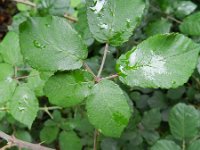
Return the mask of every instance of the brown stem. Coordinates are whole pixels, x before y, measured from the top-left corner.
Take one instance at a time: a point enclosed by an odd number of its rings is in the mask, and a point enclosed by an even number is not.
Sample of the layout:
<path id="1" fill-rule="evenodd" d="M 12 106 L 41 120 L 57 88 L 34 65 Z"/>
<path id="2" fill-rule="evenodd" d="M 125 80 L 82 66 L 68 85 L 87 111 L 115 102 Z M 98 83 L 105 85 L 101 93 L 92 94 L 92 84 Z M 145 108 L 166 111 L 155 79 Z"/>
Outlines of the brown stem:
<path id="1" fill-rule="evenodd" d="M 168 15 L 167 18 L 168 19 L 169 19 L 176 22 L 176 23 L 180 24 L 183 23 L 179 20 L 173 17 Z"/>
<path id="2" fill-rule="evenodd" d="M 100 68 L 98 72 L 97 78 L 100 78 L 102 72 L 105 62 L 107 55 L 109 47 L 109 45 L 110 44 L 106 43 L 104 51 L 103 59 L 102 60 Z"/>
<path id="3" fill-rule="evenodd" d="M 36 7 L 36 4 L 28 0 L 13 0 L 13 1 L 27 5 L 31 6 L 32 7 Z"/>
<path id="4" fill-rule="evenodd" d="M 103 78 L 102 77 L 102 81 L 104 79 L 113 79 L 119 77 L 119 75 L 117 74 L 113 74 L 113 75 Z"/>
<path id="5" fill-rule="evenodd" d="M 34 144 L 27 142 L 17 139 L 13 136 L 11 136 L 1 131 L 0 132 L 0 137 L 5 140 L 9 143 L 12 143 L 12 145 L 15 145 L 21 148 L 25 148 L 33 150 L 54 150 L 56 149 L 49 148 L 42 146 L 39 144 Z"/>
<path id="6" fill-rule="evenodd" d="M 94 133 L 94 137 L 93 150 L 97 150 L 98 139 L 99 133 L 97 129 L 95 129 Z"/>
<path id="7" fill-rule="evenodd" d="M 64 15 L 65 18 L 75 23 L 78 22 L 78 19 L 71 16 L 66 13 Z"/>
<path id="8" fill-rule="evenodd" d="M 50 107 L 44 106 L 45 107 L 41 107 L 40 110 L 45 112 L 49 115 L 52 120 L 53 118 L 53 117 L 49 111 L 52 110 L 62 109 L 62 108 L 58 106 L 54 106 Z"/>
<path id="9" fill-rule="evenodd" d="M 14 78 L 18 77 L 17 76 L 17 73 L 18 69 L 15 65 L 14 68 Z"/>
<path id="10" fill-rule="evenodd" d="M 17 80 L 24 79 L 31 77 L 34 77 L 39 75 L 40 74 L 36 74 L 34 75 L 30 75 L 18 77 L 14 78 Z"/>
<path id="11" fill-rule="evenodd" d="M 177 19 L 172 16 L 170 16 L 170 15 L 163 12 L 161 10 L 154 6 L 150 5 L 151 8 L 160 13 L 165 17 L 170 20 L 177 22 L 175 23 L 181 24 L 182 22 L 181 21 Z"/>
<path id="12" fill-rule="evenodd" d="M 84 62 L 83 65 L 86 70 L 92 74 L 95 79 L 96 77 L 96 76 L 90 67 Z"/>

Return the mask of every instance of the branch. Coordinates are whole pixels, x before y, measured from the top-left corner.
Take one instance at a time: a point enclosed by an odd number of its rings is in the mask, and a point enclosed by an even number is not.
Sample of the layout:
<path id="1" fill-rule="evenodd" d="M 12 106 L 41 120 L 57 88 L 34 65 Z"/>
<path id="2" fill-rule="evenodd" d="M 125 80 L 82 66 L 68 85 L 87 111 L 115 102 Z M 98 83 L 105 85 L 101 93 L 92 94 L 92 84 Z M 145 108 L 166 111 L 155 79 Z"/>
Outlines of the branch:
<path id="1" fill-rule="evenodd" d="M 36 7 L 36 4 L 28 0 L 13 0 L 13 1 L 27 5 L 31 6 L 32 7 Z"/>
<path id="2" fill-rule="evenodd" d="M 154 6 L 150 5 L 151 8 L 156 11 L 160 13 L 165 17 L 170 20 L 174 21 L 179 24 L 180 24 L 182 23 L 183 22 L 177 19 L 172 16 L 170 16 L 170 15 L 163 12 L 161 10 Z"/>
<path id="3" fill-rule="evenodd" d="M 179 20 L 171 16 L 167 15 L 167 19 L 169 19 L 176 22 L 176 23 L 180 24 L 183 23 Z"/>
<path id="4" fill-rule="evenodd" d="M 62 108 L 58 106 L 54 106 L 50 107 L 44 106 L 45 107 L 41 107 L 40 110 L 45 112 L 49 115 L 52 120 L 53 118 L 53 117 L 49 111 L 49 110 L 53 110 L 62 109 Z"/>
<path id="5" fill-rule="evenodd" d="M 18 77 L 14 78 L 15 79 L 17 80 L 24 79 L 31 77 L 39 76 L 39 74 L 33 74 L 35 75 L 30 75 Z"/>
<path id="6" fill-rule="evenodd" d="M 103 59 L 102 60 L 100 68 L 98 72 L 97 78 L 100 78 L 102 72 L 105 62 L 107 55 L 109 47 L 108 43 L 106 43 L 104 51 Z"/>
<path id="7" fill-rule="evenodd" d="M 83 65 L 86 70 L 92 74 L 95 79 L 96 77 L 96 76 L 89 66 L 84 62 Z"/>
<path id="8" fill-rule="evenodd" d="M 103 78 L 102 77 L 102 81 L 104 79 L 113 79 L 119 77 L 119 75 L 117 74 L 113 74 L 113 75 Z"/>
<path id="9" fill-rule="evenodd" d="M 97 146 L 99 133 L 97 129 L 95 129 L 94 133 L 94 137 L 93 150 L 97 150 Z"/>
<path id="10" fill-rule="evenodd" d="M 65 18 L 75 23 L 78 22 L 78 19 L 71 16 L 66 13 L 64 15 Z"/>
<path id="11" fill-rule="evenodd" d="M 21 148 L 25 148 L 33 150 L 54 150 L 56 149 L 49 148 L 42 146 L 39 144 L 34 144 L 27 142 L 17 139 L 13 136 L 8 135 L 5 133 L 1 131 L 0 132 L 0 138 L 1 138 L 5 140 L 9 143 L 12 143 L 13 146 L 17 146 Z"/>

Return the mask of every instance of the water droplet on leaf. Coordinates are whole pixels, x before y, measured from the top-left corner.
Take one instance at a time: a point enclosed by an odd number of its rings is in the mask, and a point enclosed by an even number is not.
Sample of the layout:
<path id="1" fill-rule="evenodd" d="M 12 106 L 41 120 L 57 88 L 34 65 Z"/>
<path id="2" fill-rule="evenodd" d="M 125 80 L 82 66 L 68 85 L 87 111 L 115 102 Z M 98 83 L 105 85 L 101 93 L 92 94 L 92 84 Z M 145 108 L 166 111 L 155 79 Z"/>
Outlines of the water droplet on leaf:
<path id="1" fill-rule="evenodd" d="M 99 24 L 98 26 L 102 29 L 108 29 L 108 25 L 106 24 Z"/>
<path id="2" fill-rule="evenodd" d="M 17 108 L 21 111 L 23 111 L 27 108 L 23 107 L 19 107 Z"/>
<path id="3" fill-rule="evenodd" d="M 102 9 L 106 1 L 107 0 L 97 0 L 97 1 L 94 7 L 90 7 L 90 9 L 94 11 L 95 14 L 99 13 Z"/>
<path id="4" fill-rule="evenodd" d="M 38 48 L 42 49 L 46 48 L 46 46 L 41 44 L 36 40 L 34 40 L 33 43 L 36 48 Z"/>

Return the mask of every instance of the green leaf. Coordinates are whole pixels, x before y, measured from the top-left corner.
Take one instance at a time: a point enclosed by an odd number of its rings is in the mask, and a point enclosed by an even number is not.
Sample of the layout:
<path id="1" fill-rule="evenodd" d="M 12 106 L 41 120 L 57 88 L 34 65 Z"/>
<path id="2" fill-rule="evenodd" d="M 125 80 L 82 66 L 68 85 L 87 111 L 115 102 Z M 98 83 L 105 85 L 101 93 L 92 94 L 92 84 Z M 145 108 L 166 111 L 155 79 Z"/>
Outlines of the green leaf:
<path id="1" fill-rule="evenodd" d="M 3 61 L 3 58 L 1 54 L 0 55 L 0 63 L 4 62 Z"/>
<path id="2" fill-rule="evenodd" d="M 63 107 L 70 107 L 76 105 L 80 103 L 89 95 L 91 88 L 94 84 L 93 78 L 92 75 L 85 71 L 78 70 L 67 73 L 63 73 L 57 74 L 51 77 L 47 82 L 44 88 L 44 91 L 47 96 L 49 99 L 50 103 Z"/>
<path id="3" fill-rule="evenodd" d="M 148 36 L 157 35 L 155 34 L 160 34 L 169 33 L 172 26 L 172 22 L 171 24 L 167 19 L 165 19 L 161 18 L 163 19 L 159 19 L 149 23 L 146 28 L 145 31 L 145 32 Z"/>
<path id="4" fill-rule="evenodd" d="M 27 11 L 31 9 L 31 6 L 24 4 L 21 3 L 17 3 L 17 9 L 20 11 Z"/>
<path id="5" fill-rule="evenodd" d="M 167 140 L 161 140 L 157 141 L 153 147 L 152 146 L 151 150 L 181 150 L 180 146 L 175 143 L 175 142 Z"/>
<path id="6" fill-rule="evenodd" d="M 16 138 L 23 140 L 23 141 L 32 142 L 32 138 L 29 132 L 22 130 L 18 130 L 14 132 L 16 133 L 15 134 Z"/>
<path id="7" fill-rule="evenodd" d="M 89 120 L 95 127 L 96 128 L 105 135 L 108 136 L 115 137 L 119 137 L 124 129 L 128 123 L 131 115 L 131 111 L 127 102 L 127 100 L 123 92 L 119 87 L 118 85 L 111 81 L 107 80 L 103 80 L 94 86 L 94 87 L 91 94 L 88 98 L 86 102 L 87 113 L 88 115 Z"/>
<path id="8" fill-rule="evenodd" d="M 164 93 L 160 91 L 155 91 L 152 97 L 148 99 L 148 105 L 152 108 L 157 108 L 162 109 L 167 108 L 167 103 Z"/>
<path id="9" fill-rule="evenodd" d="M 94 41 L 94 39 L 89 29 L 89 25 L 88 24 L 86 11 L 87 11 L 86 7 L 82 7 L 84 8 L 80 8 L 78 11 L 78 21 L 75 25 L 75 29 L 80 33 L 86 45 L 87 44 L 89 47 Z"/>
<path id="10" fill-rule="evenodd" d="M 27 84 L 29 87 L 29 88 L 33 90 L 37 96 L 43 96 L 44 94 L 44 93 L 43 89 L 46 82 L 50 77 L 53 74 L 50 72 L 42 72 L 42 73 L 38 71 L 36 70 L 32 70 L 29 75 Z M 43 73 L 46 73 L 46 77 L 43 79 L 41 79 L 40 75 Z"/>
<path id="11" fill-rule="evenodd" d="M 188 147 L 188 150 L 198 150 L 200 146 L 200 140 L 195 140 L 197 141 L 193 141 Z"/>
<path id="12" fill-rule="evenodd" d="M 39 9 L 38 9 L 41 15 L 49 15 L 58 16 L 62 16 L 67 12 L 71 11 L 69 5 L 70 7 L 70 0 L 42 0 L 40 5 Z"/>
<path id="13" fill-rule="evenodd" d="M 20 26 L 20 42 L 21 50 L 25 59 L 34 68 L 40 70 L 46 71 L 69 70 L 77 69 L 82 66 L 82 62 L 87 56 L 87 48 L 83 43 L 80 37 L 74 29 L 68 24 L 66 20 L 62 18 L 49 16 L 50 17 L 37 17 L 31 18 Z"/>
<path id="14" fill-rule="evenodd" d="M 182 18 L 192 13 L 197 7 L 198 6 L 194 3 L 190 1 L 180 1 L 180 3 L 179 1 L 175 7 L 176 8 L 175 15 L 180 18 Z"/>
<path id="15" fill-rule="evenodd" d="M 97 0 L 95 1 L 91 0 L 87 0 L 87 9 L 88 21 L 90 29 L 95 39 L 102 43 L 108 43 L 115 46 L 121 45 L 123 43 L 127 41 L 132 34 L 133 31 L 136 27 L 140 21 L 145 7 L 145 2 L 142 0 L 136 0 L 132 1 L 128 0 Z"/>
<path id="16" fill-rule="evenodd" d="M 185 18 L 182 23 L 179 27 L 182 33 L 193 36 L 199 36 L 200 34 L 200 12 L 197 12 Z"/>
<path id="17" fill-rule="evenodd" d="M 13 94 L 17 85 L 17 82 L 15 80 L 12 80 L 8 81 L 0 81 L 0 106 L 4 105 L 5 104 L 9 101 Z"/>
<path id="18" fill-rule="evenodd" d="M 184 86 L 180 87 L 179 87 L 175 89 L 170 89 L 168 90 L 166 95 L 167 95 L 168 98 L 174 100 L 181 99 L 181 98 L 185 92 L 186 91 Z"/>
<path id="19" fill-rule="evenodd" d="M 142 120 L 142 125 L 143 125 L 145 129 L 150 130 L 152 130 L 159 127 L 161 120 L 161 114 L 159 109 L 152 109 L 149 111 L 145 112 Z"/>
<path id="20" fill-rule="evenodd" d="M 14 67 L 11 66 L 11 65 L 4 63 L 0 63 L 0 70 L 1 68 L 0 75 L 0 81 L 6 81 L 4 80 L 8 81 L 11 81 L 14 75 Z"/>
<path id="21" fill-rule="evenodd" d="M 60 129 L 56 126 L 45 126 L 40 132 L 40 137 L 41 141 L 47 143 L 45 144 L 50 144 L 51 143 L 55 140 L 56 140 L 59 130 Z"/>
<path id="22" fill-rule="evenodd" d="M 36 117 L 38 110 L 39 110 L 38 101 L 33 92 L 25 85 L 21 85 L 17 87 L 9 103 L 8 109 L 9 107 L 9 112 L 16 120 L 29 127 L 29 129 L 30 129 L 33 122 Z"/>
<path id="23" fill-rule="evenodd" d="M 71 131 L 72 132 L 67 132 L 63 131 L 63 133 L 62 131 L 59 137 L 59 143 L 61 150 L 66 150 L 67 147 L 67 150 L 81 150 L 82 148 L 82 146 L 80 138 L 77 136 L 75 132 Z"/>
<path id="24" fill-rule="evenodd" d="M 22 12 L 20 12 L 16 14 L 16 15 L 12 17 L 12 23 L 9 27 L 8 25 L 9 32 L 10 31 L 14 32 L 19 33 L 19 25 L 23 22 L 27 20 L 27 18 L 31 15 L 26 11 Z"/>
<path id="25" fill-rule="evenodd" d="M 179 34 L 171 33 L 173 34 L 167 34 L 157 35 L 149 38 L 141 43 L 136 47 L 135 47 L 130 51 L 120 57 L 117 63 L 117 70 L 120 76 L 120 80 L 124 83 L 130 86 L 149 87 L 156 88 L 160 87 L 161 88 L 175 88 L 187 82 L 188 78 L 190 77 L 194 70 L 196 66 L 198 58 L 199 49 L 200 49 L 199 45 L 195 43 L 191 40 L 183 35 Z"/>
<path id="26" fill-rule="evenodd" d="M 76 7 L 80 4 L 82 0 L 71 0 L 70 3 L 71 7 Z"/>
<path id="27" fill-rule="evenodd" d="M 149 130 L 150 131 L 144 130 L 142 130 L 141 133 L 145 140 L 149 145 L 153 145 L 157 140 L 159 140 L 160 137 L 158 132 Z"/>
<path id="28" fill-rule="evenodd" d="M 5 62 L 14 66 L 23 64 L 23 60 L 20 50 L 19 41 L 19 37 L 17 33 L 13 32 L 8 32 L 4 39 L 3 38 L 3 42 L 0 45 L 0 52 Z M 12 45 L 11 43 L 12 41 Z"/>
<path id="29" fill-rule="evenodd" d="M 169 122 L 170 130 L 173 136 L 178 139 L 181 140 L 185 139 L 186 138 L 194 138 L 194 136 L 196 136 L 198 132 L 199 122 L 199 113 L 193 106 L 189 106 L 185 104 L 181 103 L 180 103 L 176 105 L 175 105 L 170 112 L 169 118 Z"/>

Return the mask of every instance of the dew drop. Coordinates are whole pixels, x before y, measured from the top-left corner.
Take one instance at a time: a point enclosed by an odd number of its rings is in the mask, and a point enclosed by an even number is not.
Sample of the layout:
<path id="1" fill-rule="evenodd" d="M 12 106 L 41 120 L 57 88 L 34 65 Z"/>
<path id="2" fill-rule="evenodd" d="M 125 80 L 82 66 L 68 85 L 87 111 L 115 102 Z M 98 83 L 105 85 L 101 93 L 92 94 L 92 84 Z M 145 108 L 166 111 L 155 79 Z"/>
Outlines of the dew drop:
<path id="1" fill-rule="evenodd" d="M 131 21 L 128 17 L 126 20 L 126 24 L 127 28 L 130 28 L 130 25 Z"/>
<path id="2" fill-rule="evenodd" d="M 49 24 L 45 24 L 45 26 L 49 28 L 51 26 Z"/>
<path id="3" fill-rule="evenodd" d="M 102 29 L 108 29 L 108 25 L 106 24 L 99 24 L 98 26 Z"/>
<path id="4" fill-rule="evenodd" d="M 176 84 L 176 81 L 172 81 L 172 84 Z"/>
<path id="5" fill-rule="evenodd" d="M 95 14 L 99 13 L 102 9 L 106 1 L 107 0 L 97 0 L 96 4 L 95 5 L 95 6 L 89 8 L 94 11 Z"/>
<path id="6" fill-rule="evenodd" d="M 23 111 L 27 108 L 24 107 L 18 107 L 19 111 Z"/>
<path id="7" fill-rule="evenodd" d="M 11 83 L 13 79 L 11 77 L 7 77 L 6 80 L 7 82 Z"/>
<path id="8" fill-rule="evenodd" d="M 42 49 L 46 48 L 46 46 L 41 44 L 36 40 L 34 40 L 33 43 L 36 48 L 38 48 Z"/>

